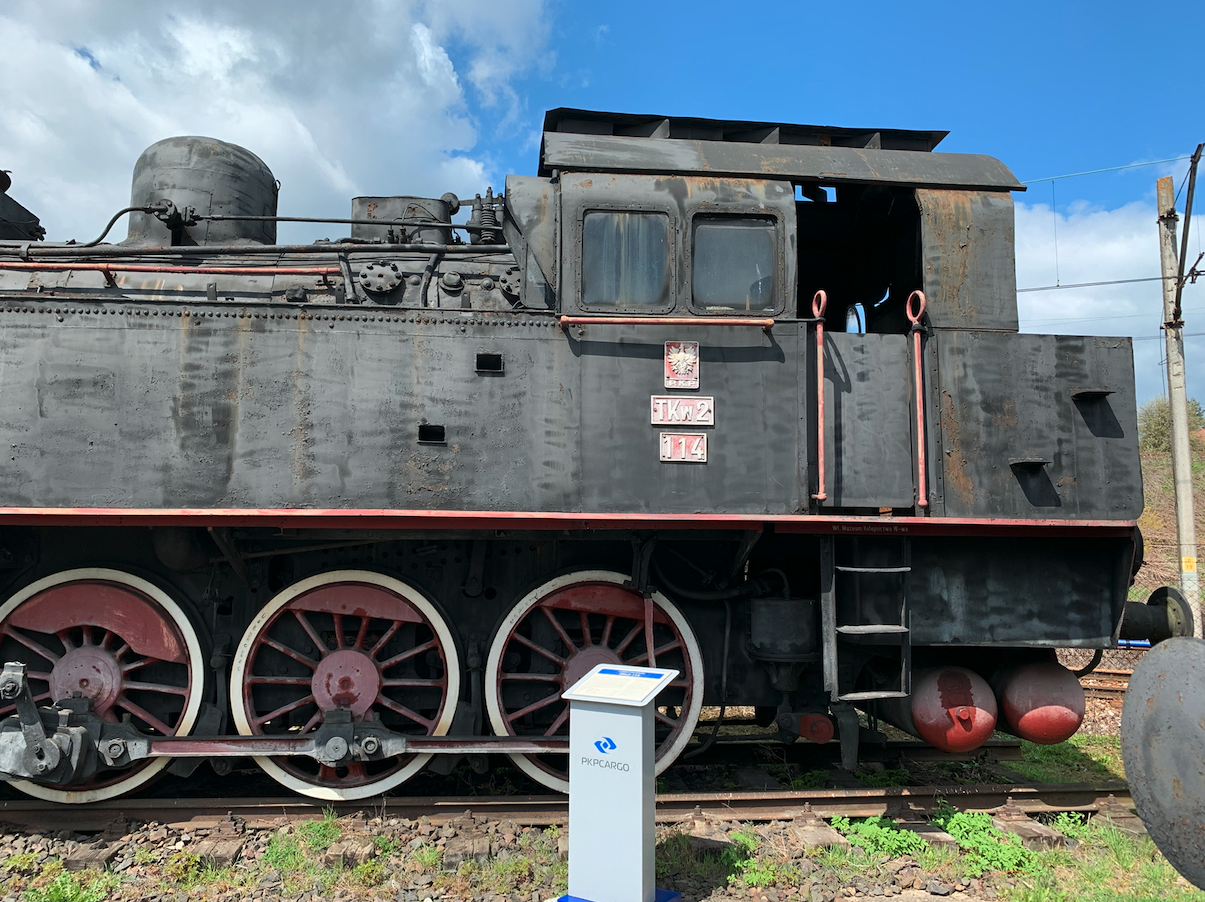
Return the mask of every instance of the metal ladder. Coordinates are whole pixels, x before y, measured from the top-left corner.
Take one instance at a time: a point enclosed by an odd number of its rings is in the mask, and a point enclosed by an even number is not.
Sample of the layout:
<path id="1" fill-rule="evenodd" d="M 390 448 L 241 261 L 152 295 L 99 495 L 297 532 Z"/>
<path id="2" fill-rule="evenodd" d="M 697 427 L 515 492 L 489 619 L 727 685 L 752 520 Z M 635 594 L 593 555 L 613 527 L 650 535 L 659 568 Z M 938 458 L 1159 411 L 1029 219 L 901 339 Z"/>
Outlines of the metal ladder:
<path id="1" fill-rule="evenodd" d="M 908 596 L 911 569 L 911 549 L 908 537 L 840 537 L 852 550 L 848 560 L 838 562 L 838 537 L 824 537 L 821 544 L 821 604 L 824 641 L 824 670 L 825 688 L 834 702 L 857 702 L 876 699 L 903 698 L 910 694 L 911 667 L 910 616 Z M 852 645 L 874 645 L 878 649 L 894 648 L 898 650 L 900 670 L 897 688 L 865 691 L 843 691 L 841 676 L 841 650 Z M 898 617 L 895 622 L 865 622 L 866 616 L 862 608 L 862 579 L 881 581 L 899 580 Z M 892 566 L 864 566 L 859 559 L 859 541 L 898 543 L 900 564 Z M 848 597 L 838 591 L 838 575 L 845 575 L 844 585 L 849 587 Z M 875 642 L 876 638 L 888 641 Z"/>

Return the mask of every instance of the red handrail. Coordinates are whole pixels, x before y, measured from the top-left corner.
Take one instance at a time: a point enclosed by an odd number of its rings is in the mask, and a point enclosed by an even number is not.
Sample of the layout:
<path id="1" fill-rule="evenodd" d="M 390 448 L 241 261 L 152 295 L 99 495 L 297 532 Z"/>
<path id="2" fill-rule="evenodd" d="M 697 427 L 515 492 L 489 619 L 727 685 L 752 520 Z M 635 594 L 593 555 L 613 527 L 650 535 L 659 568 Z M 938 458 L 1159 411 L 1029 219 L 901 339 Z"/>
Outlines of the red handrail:
<path id="1" fill-rule="evenodd" d="M 45 262 L 0 262 L 0 270 L 54 270 L 97 271 L 107 274 L 112 271 L 183 274 L 260 275 L 340 275 L 340 268 L 335 266 L 282 267 L 278 266 L 194 266 L 159 264 L 148 265 L 128 264 L 116 261 L 99 263 Z"/>
<path id="2" fill-rule="evenodd" d="M 915 290 L 907 298 L 906 313 L 911 325 L 913 347 L 918 459 L 917 468 L 918 490 L 918 507 L 924 508 L 928 507 L 927 488 L 925 429 L 923 379 L 923 371 L 921 353 L 921 328 L 920 321 L 928 304 L 923 291 Z M 914 310 L 913 305 L 914 299 L 919 302 L 918 308 Z"/>
<path id="3" fill-rule="evenodd" d="M 812 303 L 812 310 L 816 323 L 817 397 L 818 491 L 812 495 L 813 499 L 823 502 L 828 498 L 825 490 L 826 476 L 825 451 L 825 396 L 823 346 L 824 316 L 827 304 L 827 293 L 822 289 L 815 293 Z"/>

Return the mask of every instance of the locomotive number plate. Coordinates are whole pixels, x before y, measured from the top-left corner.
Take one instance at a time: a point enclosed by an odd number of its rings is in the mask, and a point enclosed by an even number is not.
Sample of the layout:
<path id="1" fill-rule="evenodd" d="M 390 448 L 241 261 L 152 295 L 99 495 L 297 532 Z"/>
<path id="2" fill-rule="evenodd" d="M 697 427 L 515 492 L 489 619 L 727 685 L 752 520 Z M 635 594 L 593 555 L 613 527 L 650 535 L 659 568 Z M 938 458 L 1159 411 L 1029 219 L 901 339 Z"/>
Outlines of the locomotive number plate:
<path id="1" fill-rule="evenodd" d="M 660 461 L 667 462 L 705 463 L 707 459 L 707 433 L 681 433 L 661 432 L 660 437 Z"/>
<path id="2" fill-rule="evenodd" d="M 714 426 L 714 398 L 699 396 L 655 396 L 651 397 L 651 425 L 661 425 Z"/>

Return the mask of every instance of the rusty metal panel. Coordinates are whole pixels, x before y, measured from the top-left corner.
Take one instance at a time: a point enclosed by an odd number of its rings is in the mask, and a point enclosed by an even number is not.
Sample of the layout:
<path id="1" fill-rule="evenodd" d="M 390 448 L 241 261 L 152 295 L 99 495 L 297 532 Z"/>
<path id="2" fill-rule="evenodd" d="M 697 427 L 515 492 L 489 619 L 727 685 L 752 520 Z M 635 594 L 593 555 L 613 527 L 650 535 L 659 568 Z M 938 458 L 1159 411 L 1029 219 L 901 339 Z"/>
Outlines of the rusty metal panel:
<path id="1" fill-rule="evenodd" d="M 909 598 L 913 644 L 920 645 L 994 645 L 1061 647 L 1100 647 L 1112 644 L 1115 626 L 1119 622 L 1129 580 L 1129 539 L 1001 538 L 990 541 L 965 537 L 913 538 Z"/>
<path id="2" fill-rule="evenodd" d="M 970 328 L 1018 331 L 1014 243 L 1014 204 L 1008 193 L 959 190 L 920 190 L 915 192 L 922 212 L 921 229 L 923 285 L 928 301 L 928 317 L 930 324 L 938 328 Z"/>
<path id="3" fill-rule="evenodd" d="M 580 362 L 582 505 L 588 511 L 705 513 L 715 511 L 739 513 L 790 513 L 800 509 L 803 476 L 798 465 L 802 423 L 795 403 L 802 364 L 797 325 L 781 323 L 770 333 L 757 329 L 731 327 L 699 328 L 651 325 L 589 325 L 580 336 L 570 332 L 569 341 Z M 700 394 L 714 399 L 714 426 L 688 430 L 707 433 L 705 459 L 661 462 L 661 433 L 666 429 L 650 424 L 651 397 L 664 394 L 665 343 L 688 339 L 699 343 Z M 679 391 L 683 400 L 698 397 L 691 391 Z"/>
<path id="4" fill-rule="evenodd" d="M 824 507 L 848 508 L 910 507 L 915 503 L 907 336 L 898 335 L 839 333 L 825 332 L 826 479 Z"/>
<path id="5" fill-rule="evenodd" d="M 294 311 L 265 306 L 255 313 L 203 306 L 191 308 L 186 316 L 160 315 L 146 307 L 56 313 L 52 308 L 6 311 L 0 331 L 0 366 L 5 375 L 0 434 L 10 460 L 0 473 L 0 495 L 8 505 L 51 507 L 347 508 L 372 507 L 460 510 L 576 510 L 579 506 L 577 364 L 550 318 L 491 321 L 483 317 L 431 316 L 421 322 L 299 319 Z M 505 374 L 481 376 L 474 367 L 478 352 L 503 353 Z M 419 426 L 443 427 L 439 442 L 420 442 Z"/>
<path id="6" fill-rule="evenodd" d="M 538 268 L 545 284 L 555 289 L 558 283 L 557 249 L 559 208 L 557 186 L 551 179 L 525 176 L 508 175 L 506 181 L 506 200 L 503 230 L 505 238 L 520 265 L 530 272 L 532 264 Z"/>
<path id="7" fill-rule="evenodd" d="M 996 191 L 1024 190 L 1011 171 L 998 160 L 984 155 L 806 145 L 760 144 L 702 140 L 656 139 L 544 132 L 540 173 L 548 176 L 555 170 L 582 172 L 671 173 L 818 181 L 828 184 L 852 183 L 976 189 Z"/>
<path id="8" fill-rule="evenodd" d="M 1131 342 L 1129 338 L 1057 336 L 951 331 L 934 334 L 940 371 L 939 406 L 945 514 L 952 517 L 985 516 L 1060 519 L 1067 518 L 1136 519 L 1143 510 Z"/>

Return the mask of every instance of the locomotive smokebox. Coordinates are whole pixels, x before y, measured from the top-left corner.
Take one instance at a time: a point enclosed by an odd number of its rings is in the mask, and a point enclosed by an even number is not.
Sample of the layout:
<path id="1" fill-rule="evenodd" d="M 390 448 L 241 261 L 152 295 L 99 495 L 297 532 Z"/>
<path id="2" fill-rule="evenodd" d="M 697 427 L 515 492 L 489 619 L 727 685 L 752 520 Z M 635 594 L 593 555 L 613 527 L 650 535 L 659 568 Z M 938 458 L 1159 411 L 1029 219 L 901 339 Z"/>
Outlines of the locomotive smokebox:
<path id="1" fill-rule="evenodd" d="M 947 752 L 964 753 L 979 748 L 990 738 L 997 724 L 998 708 L 995 696 L 987 682 L 976 673 L 961 667 L 947 666 L 914 673 L 911 696 L 901 699 L 884 699 L 879 701 L 878 715 L 883 720 Z"/>
<path id="2" fill-rule="evenodd" d="M 153 144 L 142 153 L 134 167 L 130 206 L 145 206 L 169 199 L 180 212 L 191 206 L 198 215 L 276 216 L 278 187 L 270 168 L 253 153 L 237 145 L 206 137 L 183 136 L 166 139 Z M 257 244 L 274 244 L 276 240 L 276 222 L 269 220 L 201 220 L 193 225 L 174 229 L 151 214 L 135 212 L 130 215 L 127 245 L 148 246 Z"/>
<path id="3" fill-rule="evenodd" d="M 1054 744 L 1065 741 L 1077 731 L 1085 715 L 1086 706 L 1084 690 L 1075 675 L 1057 662 L 1035 662 L 1007 669 L 992 680 L 997 689 L 1000 712 L 1010 731 L 1021 738 L 1039 744 Z"/>
<path id="4" fill-rule="evenodd" d="M 799 677 L 806 665 L 818 659 L 817 628 L 817 602 L 813 599 L 781 598 L 758 598 L 751 601 L 751 623 L 749 653 L 751 657 L 761 662 L 768 672 L 774 689 L 781 692 L 790 692 L 798 688 Z"/>

